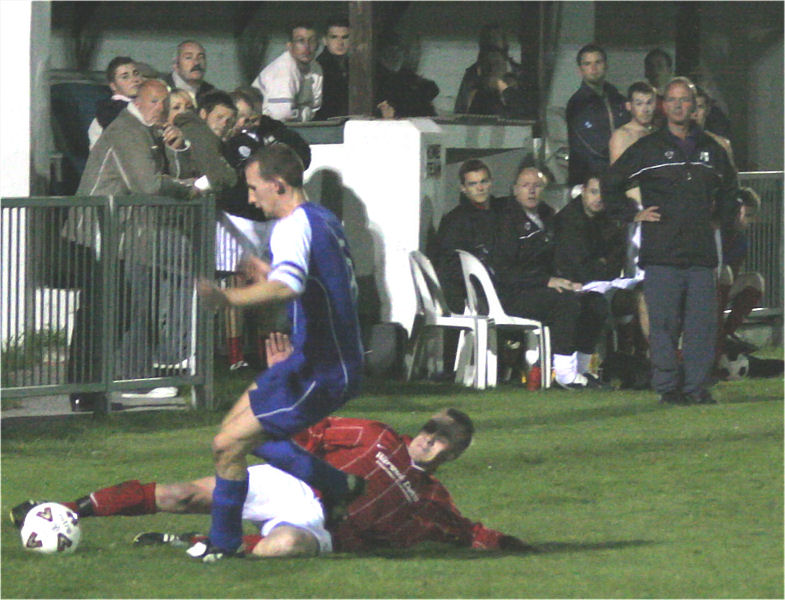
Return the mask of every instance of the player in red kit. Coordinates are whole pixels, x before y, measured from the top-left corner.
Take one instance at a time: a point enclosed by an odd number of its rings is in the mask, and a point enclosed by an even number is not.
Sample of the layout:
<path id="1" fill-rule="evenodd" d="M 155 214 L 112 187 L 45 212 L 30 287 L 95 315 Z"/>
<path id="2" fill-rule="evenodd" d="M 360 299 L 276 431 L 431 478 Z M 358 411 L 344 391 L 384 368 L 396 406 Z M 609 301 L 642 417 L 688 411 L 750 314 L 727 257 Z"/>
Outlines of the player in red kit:
<path id="1" fill-rule="evenodd" d="M 432 475 L 441 464 L 458 458 L 471 443 L 474 427 L 469 417 L 457 409 L 445 409 L 429 419 L 414 438 L 400 435 L 384 423 L 364 419 L 329 417 L 292 438 L 305 449 L 345 472 L 361 476 L 366 480 L 365 493 L 348 506 L 348 518 L 328 532 L 325 528 L 323 510 L 312 489 L 292 476 L 266 464 L 249 466 L 249 490 L 242 517 L 257 524 L 261 535 L 244 536 L 245 552 L 262 557 L 318 554 L 332 551 L 358 551 L 376 548 L 406 548 L 425 541 L 441 542 L 465 547 L 519 551 L 536 550 L 517 538 L 488 528 L 461 515 L 446 488 Z M 153 514 L 157 512 L 209 515 L 215 478 L 207 477 L 196 481 L 171 484 L 147 483 L 132 480 L 99 490 L 66 505 L 78 512 L 80 517 Z M 202 539 L 192 540 L 192 534 L 177 535 L 149 532 L 136 536 L 139 543 L 203 544 Z M 288 337 L 275 333 L 267 343 L 268 364 L 273 364 L 290 351 Z M 28 500 L 12 509 L 12 519 L 19 528 L 28 510 L 38 503 Z"/>

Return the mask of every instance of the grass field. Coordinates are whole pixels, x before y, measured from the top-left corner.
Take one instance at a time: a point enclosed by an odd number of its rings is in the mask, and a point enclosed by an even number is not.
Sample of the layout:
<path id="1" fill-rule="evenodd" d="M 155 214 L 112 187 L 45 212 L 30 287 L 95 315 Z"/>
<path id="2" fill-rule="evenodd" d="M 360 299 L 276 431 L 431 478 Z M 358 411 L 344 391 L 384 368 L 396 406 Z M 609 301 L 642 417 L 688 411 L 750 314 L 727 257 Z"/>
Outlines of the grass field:
<path id="1" fill-rule="evenodd" d="M 474 417 L 478 431 L 473 445 L 459 461 L 447 465 L 438 473 L 465 515 L 539 546 L 539 554 L 515 555 L 476 552 L 434 545 L 367 556 L 342 554 L 310 559 L 232 560 L 213 565 L 197 564 L 172 548 L 135 548 L 128 542 L 141 530 L 207 530 L 206 517 L 161 515 L 83 520 L 83 543 L 73 556 L 49 557 L 26 553 L 5 514 L 22 499 L 71 500 L 94 489 L 126 479 L 173 481 L 211 474 L 210 441 L 221 415 L 217 413 L 143 413 L 43 422 L 22 428 L 4 422 L 2 445 L 2 598 L 155 598 L 408 597 L 417 598 L 546 597 L 591 598 L 621 597 L 783 598 L 783 383 L 782 378 L 719 384 L 714 390 L 719 406 L 663 407 L 652 392 L 530 392 L 509 386 L 482 393 L 436 384 L 370 383 L 363 397 L 349 403 L 342 414 L 383 420 L 402 432 L 414 432 L 432 411 L 452 404 Z M 223 396 L 231 398 L 245 383 L 235 378 L 218 383 Z"/>

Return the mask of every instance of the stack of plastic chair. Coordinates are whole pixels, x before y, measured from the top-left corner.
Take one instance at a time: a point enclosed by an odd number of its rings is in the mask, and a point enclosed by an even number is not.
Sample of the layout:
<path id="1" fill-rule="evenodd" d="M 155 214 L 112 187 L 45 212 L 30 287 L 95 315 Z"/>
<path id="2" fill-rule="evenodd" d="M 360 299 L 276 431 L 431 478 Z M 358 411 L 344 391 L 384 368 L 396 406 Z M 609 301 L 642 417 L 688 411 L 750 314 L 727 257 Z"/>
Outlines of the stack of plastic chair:
<path id="1" fill-rule="evenodd" d="M 539 321 L 531 319 L 507 315 L 502 306 L 490 276 L 487 269 L 480 260 L 470 253 L 462 250 L 456 250 L 459 254 L 467 295 L 468 310 L 471 315 L 478 316 L 486 316 L 492 318 L 497 329 L 517 329 L 536 335 L 538 342 L 538 356 L 541 366 L 543 387 L 547 388 L 551 387 L 551 366 L 552 360 L 549 328 Z M 484 295 L 488 305 L 487 314 L 482 314 L 480 307 L 477 285 L 479 285 Z M 488 378 L 496 376 L 489 373 Z"/>
<path id="2" fill-rule="evenodd" d="M 438 278 L 432 265 L 426 256 L 418 251 L 412 251 L 409 256 L 411 269 L 416 292 L 418 308 L 410 338 L 407 377 L 410 381 L 422 368 L 423 362 L 429 363 L 433 356 L 429 356 L 429 342 L 440 329 L 455 328 L 465 332 L 459 345 L 455 360 L 456 382 L 479 389 L 485 389 L 490 365 L 494 374 L 496 370 L 496 335 L 493 320 L 485 316 L 459 315 L 451 312 L 447 304 Z"/>

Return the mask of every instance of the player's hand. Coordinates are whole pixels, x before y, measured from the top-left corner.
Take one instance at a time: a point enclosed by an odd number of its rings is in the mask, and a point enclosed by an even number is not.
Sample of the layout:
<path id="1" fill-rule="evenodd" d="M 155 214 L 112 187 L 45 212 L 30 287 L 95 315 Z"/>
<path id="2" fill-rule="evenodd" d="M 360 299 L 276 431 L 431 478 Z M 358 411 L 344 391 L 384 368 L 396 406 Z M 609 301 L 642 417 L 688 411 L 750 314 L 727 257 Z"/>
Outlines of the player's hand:
<path id="1" fill-rule="evenodd" d="M 253 255 L 246 255 L 240 262 L 238 266 L 238 271 L 242 277 L 254 283 L 262 281 L 266 281 L 268 276 L 272 269 L 270 264 L 263 260 Z"/>
<path id="2" fill-rule="evenodd" d="M 197 293 L 203 300 L 207 307 L 213 309 L 223 307 L 229 305 L 225 292 L 212 281 L 203 277 L 198 279 L 196 286 Z"/>
<path id="3" fill-rule="evenodd" d="M 659 212 L 658 213 L 659 207 L 657 206 L 652 206 L 642 210 L 636 214 L 634 218 L 634 222 L 658 222 L 661 220 L 661 216 Z"/>
<path id="4" fill-rule="evenodd" d="M 538 552 L 537 548 L 526 543 L 516 537 L 508 535 L 504 535 L 499 540 L 499 548 L 505 551 L 525 553 L 531 553 Z"/>
<path id="5" fill-rule="evenodd" d="M 266 358 L 268 367 L 283 361 L 291 355 L 293 351 L 293 347 L 290 340 L 289 336 L 283 333 L 277 332 L 273 332 L 265 339 Z"/>

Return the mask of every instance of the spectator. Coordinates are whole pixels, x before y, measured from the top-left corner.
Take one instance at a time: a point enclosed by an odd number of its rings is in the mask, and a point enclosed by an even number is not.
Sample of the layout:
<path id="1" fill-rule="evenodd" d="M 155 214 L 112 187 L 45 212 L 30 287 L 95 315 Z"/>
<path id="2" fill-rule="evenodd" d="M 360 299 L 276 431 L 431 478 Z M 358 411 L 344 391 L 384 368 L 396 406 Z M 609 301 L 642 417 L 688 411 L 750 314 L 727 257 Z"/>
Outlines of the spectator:
<path id="1" fill-rule="evenodd" d="M 613 131 L 629 121 L 629 114 L 625 107 L 625 99 L 614 86 L 606 82 L 607 61 L 604 49 L 594 44 L 589 44 L 580 49 L 577 55 L 578 68 L 582 81 L 580 88 L 569 100 L 566 109 L 569 151 L 568 184 L 573 186 L 582 184 L 590 173 L 600 173 L 609 165 L 609 153 L 608 144 Z"/>
<path id="2" fill-rule="evenodd" d="M 251 103 L 251 107 L 252 109 L 247 121 L 247 127 L 251 128 L 252 127 L 258 126 L 262 119 L 263 101 L 263 97 L 260 90 L 250 85 L 245 86 L 238 86 L 234 91 L 234 93 L 241 94 L 243 98 Z"/>
<path id="3" fill-rule="evenodd" d="M 607 303 L 601 294 L 590 292 L 581 293 L 581 284 L 554 274 L 554 210 L 539 200 L 547 180 L 537 167 L 524 167 L 518 172 L 513 189 L 513 198 L 507 200 L 502 208 L 499 228 L 496 233 L 492 258 L 500 300 L 509 314 L 540 320 L 550 327 L 556 384 L 568 389 L 584 389 L 601 387 L 600 383 L 589 371 L 590 359 L 607 316 Z"/>
<path id="4" fill-rule="evenodd" d="M 176 127 L 167 124 L 159 135 L 158 129 L 163 121 L 164 102 L 167 95 L 166 85 L 156 80 L 147 80 L 140 85 L 137 96 L 105 130 L 91 151 L 76 195 L 95 195 L 161 194 L 176 197 L 186 197 L 192 193 L 192 180 L 177 178 L 188 169 L 188 149 L 182 134 Z M 143 350 L 153 346 L 146 326 L 150 303 L 149 292 L 152 285 L 147 268 L 135 261 L 123 268 L 121 259 L 122 276 L 120 302 L 129 292 L 132 297 L 130 329 L 122 336 L 119 353 L 121 377 L 128 378 L 143 375 L 147 365 L 143 361 L 150 356 Z M 84 301 L 80 303 L 69 361 L 99 365 L 101 361 L 99 350 L 102 296 L 99 283 L 86 279 L 81 282 Z M 90 213 L 72 207 L 63 229 L 63 236 L 88 250 L 92 263 L 84 267 L 86 271 L 97 273 L 97 252 L 108 240 L 101 238 L 98 223 Z M 71 400 L 72 411 L 102 410 L 105 399 L 102 394 L 72 394 Z M 123 220 L 123 249 L 134 244 L 130 241 L 150 234 L 134 223 L 129 210 Z M 76 365 L 69 368 L 69 382 L 85 369 Z M 83 340 L 96 340 L 87 346 Z"/>
<path id="5" fill-rule="evenodd" d="M 436 112 L 432 102 L 439 93 L 439 89 L 435 82 L 419 76 L 416 71 L 419 60 L 420 46 L 419 39 L 414 39 L 407 48 L 398 34 L 392 33 L 383 37 L 376 66 L 376 102 L 379 113 L 383 118 L 400 118 L 424 116 L 435 116 Z"/>
<path id="6" fill-rule="evenodd" d="M 626 255 L 626 229 L 607 215 L 601 193 L 599 176 L 591 175 L 583 184 L 580 196 L 574 199 L 555 216 L 555 272 L 559 276 L 583 285 L 584 290 L 592 289 L 604 294 L 618 323 L 623 322 L 619 327 L 620 350 L 645 356 L 647 349 L 648 317 L 639 279 L 621 277 Z"/>
<path id="7" fill-rule="evenodd" d="M 180 89 L 174 88 L 169 94 L 167 98 L 165 111 L 167 123 L 173 125 L 177 115 L 186 111 L 195 111 L 195 102 L 190 92 Z"/>
<path id="8" fill-rule="evenodd" d="M 322 105 L 323 75 L 321 65 L 313 60 L 318 46 L 318 38 L 314 26 L 308 22 L 297 22 L 290 29 L 290 39 L 287 43 L 287 50 L 261 71 L 251 85 L 260 90 L 263 96 L 263 114 L 281 121 L 311 121 Z"/>
<path id="9" fill-rule="evenodd" d="M 659 393 L 661 402 L 670 404 L 715 403 L 708 389 L 715 358 L 717 320 L 715 272 L 717 257 L 713 226 L 714 218 L 727 228 L 738 211 L 736 200 L 737 184 L 736 174 L 725 151 L 714 139 L 703 133 L 691 119 L 695 104 L 695 87 L 687 78 L 676 77 L 665 88 L 664 108 L 667 121 L 665 127 L 641 139 L 624 153 L 603 176 L 602 185 L 610 214 L 626 221 L 642 220 L 640 263 L 645 270 L 644 288 L 650 319 L 650 353 L 653 366 L 652 386 Z M 640 186 L 644 209 L 640 211 L 624 194 L 634 179 Z M 676 346 L 682 334 L 683 380 L 681 375 Z"/>
<path id="10" fill-rule="evenodd" d="M 507 60 L 501 52 L 495 50 L 481 51 L 478 61 L 478 70 L 480 77 L 475 88 L 469 94 L 469 106 L 467 110 L 468 114 L 487 115 L 494 115 L 509 118 L 525 118 L 527 109 L 524 97 L 515 74 L 507 71 Z"/>
<path id="11" fill-rule="evenodd" d="M 610 164 L 614 163 L 629 146 L 642 137 L 649 134 L 653 129 L 652 122 L 654 115 L 656 100 L 656 91 L 648 82 L 640 81 L 632 84 L 628 89 L 627 99 L 625 106 L 631 117 L 629 122 L 615 130 L 609 139 L 609 152 Z"/>
<path id="12" fill-rule="evenodd" d="M 186 40 L 178 44 L 173 62 L 173 70 L 163 79 L 171 89 L 176 88 L 184 89 L 190 92 L 198 103 L 201 95 L 212 90 L 214 86 L 204 80 L 207 67 L 206 53 L 202 45 L 192 40 Z"/>
<path id="13" fill-rule="evenodd" d="M 719 143 L 727 153 L 733 167 L 736 168 L 731 143 L 729 139 L 707 129 L 706 125 L 708 116 L 712 106 L 711 100 L 706 92 L 700 87 L 696 85 L 696 105 L 695 110 L 692 115 L 692 118 L 701 129 Z"/>
<path id="14" fill-rule="evenodd" d="M 485 86 L 483 80 L 487 75 L 488 69 L 483 69 L 483 56 L 489 53 L 498 53 L 506 64 L 503 68 L 504 73 L 512 72 L 517 80 L 519 65 L 509 57 L 509 47 L 504 30 L 499 24 L 486 24 L 480 29 L 478 59 L 474 64 L 467 68 L 462 79 L 453 111 L 460 114 L 473 112 L 470 109 L 474 93 Z"/>
<path id="15" fill-rule="evenodd" d="M 439 225 L 434 261 L 448 304 L 453 312 L 463 313 L 466 295 L 459 257 L 455 251 L 459 249 L 470 252 L 489 266 L 492 246 L 499 227 L 498 217 L 499 201 L 492 196 L 492 178 L 490 168 L 479 159 L 472 159 L 463 163 L 459 170 L 461 197 L 459 205 L 443 217 Z"/>
<path id="16" fill-rule="evenodd" d="M 218 193 L 235 185 L 237 181 L 236 171 L 225 159 L 223 153 L 222 139 L 231 129 L 237 112 L 231 97 L 225 92 L 215 89 L 202 96 L 197 115 L 192 111 L 185 111 L 175 117 L 174 122 L 190 143 L 194 176 L 207 176 L 211 191 Z"/>
<path id="17" fill-rule="evenodd" d="M 235 89 L 229 95 L 235 106 L 237 113 L 232 127 L 225 137 L 226 140 L 250 127 L 256 116 L 254 106 L 254 98 L 245 92 L 239 89 Z"/>
<path id="18" fill-rule="evenodd" d="M 130 57 L 122 56 L 117 56 L 110 61 L 106 70 L 106 75 L 109 87 L 113 94 L 109 99 L 99 100 L 96 104 L 96 116 L 91 123 L 88 130 L 89 146 L 92 149 L 102 132 L 136 96 L 143 80 L 135 63 Z"/>
<path id="19" fill-rule="evenodd" d="M 332 117 L 348 115 L 349 109 L 348 102 L 349 76 L 348 53 L 351 47 L 349 22 L 341 17 L 328 22 L 326 35 L 324 37 L 324 48 L 316 60 L 321 66 L 324 77 L 322 106 L 317 115 L 318 120 L 325 120 Z"/>

